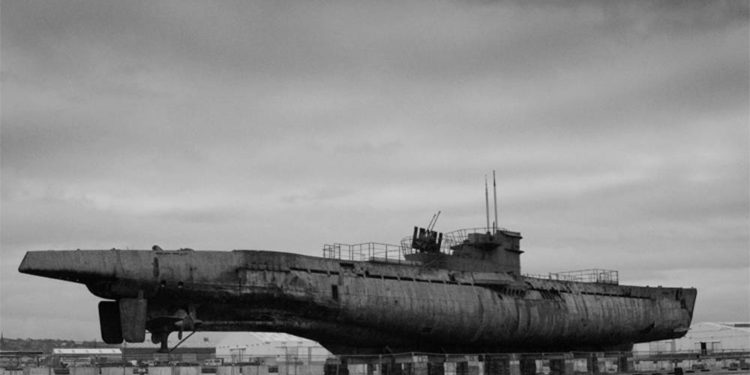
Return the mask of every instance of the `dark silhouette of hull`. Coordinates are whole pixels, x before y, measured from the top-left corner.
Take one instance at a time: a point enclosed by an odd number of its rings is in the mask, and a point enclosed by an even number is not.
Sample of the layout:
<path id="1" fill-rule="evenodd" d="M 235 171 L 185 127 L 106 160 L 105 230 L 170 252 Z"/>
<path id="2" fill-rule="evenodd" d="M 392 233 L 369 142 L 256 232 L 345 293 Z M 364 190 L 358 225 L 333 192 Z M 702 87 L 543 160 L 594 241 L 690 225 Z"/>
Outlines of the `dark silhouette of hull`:
<path id="1" fill-rule="evenodd" d="M 590 282 L 565 281 L 521 276 L 513 261 L 511 268 L 479 266 L 487 261 L 436 253 L 412 253 L 410 259 L 357 261 L 266 251 L 158 251 L 104 250 L 82 251 L 28 251 L 19 268 L 19 272 L 83 283 L 94 294 L 106 300 L 99 307 L 103 339 L 110 343 L 144 341 L 146 330 L 152 333 L 152 341 L 165 347 L 167 334 L 177 331 L 271 331 L 291 333 L 317 341 L 334 353 L 341 354 L 419 351 L 430 352 L 507 352 L 629 349 L 633 343 L 682 337 L 690 325 L 696 294 L 696 289 L 628 286 L 617 285 L 609 280 Z M 509 255 L 518 254 L 517 241 L 507 249 Z M 493 240 L 503 237 L 499 230 Z M 515 233 L 505 231 L 513 240 Z"/>

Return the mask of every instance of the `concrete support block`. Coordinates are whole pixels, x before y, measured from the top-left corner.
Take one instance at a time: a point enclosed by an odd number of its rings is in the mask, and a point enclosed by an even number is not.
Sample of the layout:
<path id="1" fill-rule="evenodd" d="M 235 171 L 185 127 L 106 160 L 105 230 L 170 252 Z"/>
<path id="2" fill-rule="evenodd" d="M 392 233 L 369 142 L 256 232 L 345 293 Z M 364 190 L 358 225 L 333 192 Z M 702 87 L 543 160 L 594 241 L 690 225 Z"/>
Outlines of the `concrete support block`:
<path id="1" fill-rule="evenodd" d="M 131 374 L 126 374 L 126 370 L 128 370 L 127 368 L 123 367 L 104 367 L 100 368 L 100 375 L 129 375 Z M 128 369 L 131 371 L 130 373 L 132 374 L 132 369 Z M 39 374 L 42 375 L 47 375 L 45 374 Z"/>
<path id="2" fill-rule="evenodd" d="M 536 367 L 536 360 L 532 358 L 521 358 L 520 363 L 521 375 L 536 375 L 537 370 Z"/>
<path id="3" fill-rule="evenodd" d="M 93 367 L 70 367 L 69 370 L 70 371 L 70 375 L 97 375 L 98 373 L 98 369 Z"/>
<path id="4" fill-rule="evenodd" d="M 587 370 L 589 374 L 593 375 L 597 375 L 601 374 L 598 354 L 594 353 L 591 353 L 587 358 Z"/>
<path id="5" fill-rule="evenodd" d="M 454 362 L 445 362 L 444 365 L 444 375 L 457 375 L 456 368 L 456 363 Z"/>
<path id="6" fill-rule="evenodd" d="M 341 363 L 333 364 L 325 364 L 324 369 L 323 375 L 349 375 L 349 370 L 346 363 L 343 359 Z"/>
<path id="7" fill-rule="evenodd" d="M 500 356 L 496 355 L 492 356 L 490 355 L 486 355 L 484 363 L 484 375 L 508 375 L 510 371 L 510 365 L 509 361 L 508 356 Z"/>
<path id="8" fill-rule="evenodd" d="M 428 375 L 428 363 L 426 362 L 417 362 L 412 364 L 412 375 Z"/>
<path id="9" fill-rule="evenodd" d="M 568 375 L 574 375 L 575 373 L 576 365 L 576 361 L 574 357 L 573 359 L 573 353 L 566 353 L 563 357 L 563 374 Z"/>
<path id="10" fill-rule="evenodd" d="M 246 366 L 236 366 L 233 375 L 268 375 L 268 366 L 264 365 L 248 365 Z"/>
<path id="11" fill-rule="evenodd" d="M 481 362 L 475 361 L 461 361 L 456 363 L 456 375 L 482 375 L 485 373 L 483 372 L 484 368 Z"/>
<path id="12" fill-rule="evenodd" d="M 521 359 L 519 355 L 517 354 L 511 354 L 509 357 L 509 375 L 522 375 L 521 366 Z"/>
<path id="13" fill-rule="evenodd" d="M 29 374 L 27 375 L 50 375 L 50 368 L 40 367 L 31 367 L 33 368 L 29 368 Z M 122 372 L 118 375 L 123 375 Z M 117 369 L 121 369 L 123 368 L 119 368 Z"/>
<path id="14" fill-rule="evenodd" d="M 171 367 L 163 366 L 150 366 L 146 369 L 148 369 L 148 375 L 171 375 L 172 369 L 171 371 Z"/>
<path id="15" fill-rule="evenodd" d="M 216 375 L 240 375 L 240 367 L 238 366 L 218 366 Z M 245 374 L 243 375 L 247 375 L 249 374 Z"/>
<path id="16" fill-rule="evenodd" d="M 52 369 L 48 367 L 41 367 L 37 368 L 31 368 L 29 374 L 32 375 L 53 375 L 54 373 Z M 121 374 L 114 374 L 117 375 L 123 375 Z"/>
<path id="17" fill-rule="evenodd" d="M 560 358 L 554 358 L 556 359 L 551 359 L 549 360 L 550 372 L 551 375 L 565 375 L 565 363 L 564 359 Z"/>
<path id="18" fill-rule="evenodd" d="M 469 369 L 468 362 L 466 361 L 460 361 L 456 363 L 456 375 L 469 375 Z"/>
<path id="19" fill-rule="evenodd" d="M 632 356 L 621 356 L 619 357 L 618 358 L 618 371 L 621 372 L 629 372 L 633 371 L 634 367 L 634 360 Z"/>
<path id="20" fill-rule="evenodd" d="M 427 374 L 430 375 L 445 375 L 445 363 L 441 361 L 432 361 L 427 363 Z"/>
<path id="21" fill-rule="evenodd" d="M 476 361 L 470 361 L 468 364 L 468 375 L 483 375 L 484 373 L 484 367 L 482 362 Z"/>
<path id="22" fill-rule="evenodd" d="M 201 375 L 201 367 L 199 366 L 175 366 L 172 371 L 172 375 Z"/>
<path id="23" fill-rule="evenodd" d="M 394 358 L 389 360 L 383 360 L 381 368 L 381 375 L 405 375 L 402 367 L 402 363 L 397 363 Z"/>
<path id="24" fill-rule="evenodd" d="M 570 358 L 565 357 L 564 364 L 564 374 L 567 375 L 574 375 L 575 373 L 575 359 L 573 359 L 571 354 Z"/>
<path id="25" fill-rule="evenodd" d="M 381 361 L 379 365 L 379 374 L 382 375 L 390 375 L 392 372 L 392 367 L 390 363 L 390 362 Z"/>

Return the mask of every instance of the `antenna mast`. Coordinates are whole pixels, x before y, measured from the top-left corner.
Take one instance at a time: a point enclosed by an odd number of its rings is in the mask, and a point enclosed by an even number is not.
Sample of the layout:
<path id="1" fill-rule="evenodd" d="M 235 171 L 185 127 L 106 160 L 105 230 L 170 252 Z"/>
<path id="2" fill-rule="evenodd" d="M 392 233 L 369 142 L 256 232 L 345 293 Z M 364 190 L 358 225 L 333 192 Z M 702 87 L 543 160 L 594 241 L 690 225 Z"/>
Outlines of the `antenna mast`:
<path id="1" fill-rule="evenodd" d="M 495 233 L 498 229 L 498 221 L 497 200 L 497 192 L 496 185 L 495 170 L 493 170 L 493 183 L 494 203 L 494 213 L 495 217 L 494 226 Z"/>
<path id="2" fill-rule="evenodd" d="M 487 232 L 490 233 L 490 229 L 489 210 L 488 187 L 487 176 L 485 174 L 485 188 L 486 208 L 486 218 L 487 228 Z"/>

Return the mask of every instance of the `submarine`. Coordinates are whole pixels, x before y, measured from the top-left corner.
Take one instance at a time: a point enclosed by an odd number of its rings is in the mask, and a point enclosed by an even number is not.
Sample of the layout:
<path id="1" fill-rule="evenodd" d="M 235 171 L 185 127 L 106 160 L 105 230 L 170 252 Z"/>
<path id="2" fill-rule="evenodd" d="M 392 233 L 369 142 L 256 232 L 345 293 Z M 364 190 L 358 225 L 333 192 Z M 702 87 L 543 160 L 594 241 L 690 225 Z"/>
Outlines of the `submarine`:
<path id="1" fill-rule="evenodd" d="M 105 300 L 98 302 L 99 322 L 103 341 L 110 344 L 144 342 L 148 331 L 152 342 L 166 352 L 169 334 L 200 331 L 250 331 L 283 332 L 314 340 L 337 355 L 419 352 L 446 353 L 505 353 L 591 351 L 630 351 L 634 343 L 679 338 L 686 334 L 692 318 L 697 292 L 695 288 L 630 286 L 619 284 L 617 271 L 595 269 L 535 276 L 521 274 L 521 233 L 490 225 L 488 203 L 486 227 L 442 233 L 433 230 L 439 211 L 426 228 L 414 227 L 412 234 L 396 245 L 377 243 L 324 245 L 322 257 L 263 250 L 201 251 L 186 249 L 167 251 L 155 246 L 150 250 L 76 250 L 27 252 L 18 270 L 23 273 L 84 284 L 91 293 Z"/>

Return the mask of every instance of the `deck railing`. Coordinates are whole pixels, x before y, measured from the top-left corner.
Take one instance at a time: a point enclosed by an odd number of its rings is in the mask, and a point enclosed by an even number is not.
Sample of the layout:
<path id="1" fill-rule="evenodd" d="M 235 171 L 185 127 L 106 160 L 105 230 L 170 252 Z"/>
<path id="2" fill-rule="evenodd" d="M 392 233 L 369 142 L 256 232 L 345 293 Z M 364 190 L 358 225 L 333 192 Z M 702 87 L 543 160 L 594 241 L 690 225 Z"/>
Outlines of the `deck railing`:
<path id="1" fill-rule="evenodd" d="M 372 242 L 365 242 L 367 243 L 351 244 L 336 243 L 323 245 L 323 258 L 339 259 L 357 261 L 368 261 L 372 260 L 390 262 L 403 262 L 404 260 L 402 247 L 400 245 Z"/>
<path id="2" fill-rule="evenodd" d="M 594 269 L 584 269 L 586 270 L 566 271 L 567 272 L 550 273 L 547 275 L 539 275 L 525 274 L 524 276 L 533 278 L 555 280 L 562 281 L 583 282 L 594 283 L 611 284 L 615 285 L 619 284 L 619 278 L 618 271 L 614 270 Z"/>

